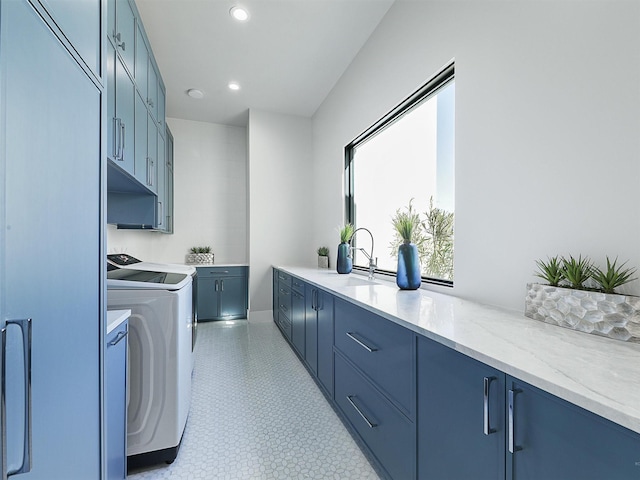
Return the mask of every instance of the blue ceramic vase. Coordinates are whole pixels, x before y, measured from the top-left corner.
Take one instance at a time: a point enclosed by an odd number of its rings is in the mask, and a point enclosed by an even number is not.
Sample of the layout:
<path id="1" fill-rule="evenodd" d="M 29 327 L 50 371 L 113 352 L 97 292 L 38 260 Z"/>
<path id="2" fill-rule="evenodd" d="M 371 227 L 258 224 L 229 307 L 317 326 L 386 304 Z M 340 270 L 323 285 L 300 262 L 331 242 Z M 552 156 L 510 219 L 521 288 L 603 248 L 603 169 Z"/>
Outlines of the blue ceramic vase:
<path id="1" fill-rule="evenodd" d="M 352 259 L 349 255 L 350 244 L 345 242 L 338 245 L 337 266 L 337 272 L 341 274 L 349 274 L 352 270 Z"/>
<path id="2" fill-rule="evenodd" d="M 421 272 L 420 263 L 417 246 L 412 243 L 404 243 L 400 245 L 398 253 L 398 261 L 396 282 L 398 287 L 403 290 L 414 290 L 419 288 L 421 284 Z"/>

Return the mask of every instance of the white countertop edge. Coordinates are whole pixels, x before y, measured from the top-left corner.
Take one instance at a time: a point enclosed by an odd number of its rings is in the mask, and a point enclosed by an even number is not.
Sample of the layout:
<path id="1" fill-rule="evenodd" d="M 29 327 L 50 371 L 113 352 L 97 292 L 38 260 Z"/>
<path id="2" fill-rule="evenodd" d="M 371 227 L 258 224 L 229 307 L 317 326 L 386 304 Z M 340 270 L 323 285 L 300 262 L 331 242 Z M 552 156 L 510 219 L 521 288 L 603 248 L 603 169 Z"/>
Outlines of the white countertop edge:
<path id="1" fill-rule="evenodd" d="M 371 283 L 360 282 L 367 277 L 356 275 L 338 275 L 334 270 L 276 266 L 275 267 L 387 319 L 446 346 L 636 432 L 640 434 L 640 345 L 596 336 L 548 324 L 528 318 L 524 314 L 468 301 L 452 296 L 421 289 L 416 291 L 401 291 L 391 282 L 377 280 Z M 359 285 L 343 285 L 348 277 L 357 277 Z M 526 292 L 523 285 L 523 305 Z"/>
<path id="2" fill-rule="evenodd" d="M 225 263 L 209 264 L 203 263 L 201 264 L 185 264 L 185 265 L 194 267 L 198 268 L 199 267 L 203 267 L 207 268 L 214 267 L 220 267 L 224 268 L 229 267 L 246 267 L 250 266 L 246 263 Z"/>
<path id="3" fill-rule="evenodd" d="M 125 310 L 107 310 L 107 334 L 111 333 L 115 329 L 131 316 L 131 312 L 130 308 Z"/>

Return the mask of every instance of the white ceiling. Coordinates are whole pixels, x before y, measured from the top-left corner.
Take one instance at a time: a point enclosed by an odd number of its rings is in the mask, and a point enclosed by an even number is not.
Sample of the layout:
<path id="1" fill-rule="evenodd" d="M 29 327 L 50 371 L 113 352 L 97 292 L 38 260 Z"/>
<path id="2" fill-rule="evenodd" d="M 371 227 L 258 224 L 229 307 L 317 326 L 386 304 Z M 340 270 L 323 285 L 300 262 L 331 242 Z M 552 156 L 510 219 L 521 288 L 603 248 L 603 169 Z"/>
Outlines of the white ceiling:
<path id="1" fill-rule="evenodd" d="M 237 0 L 135 0 L 166 87 L 166 116 L 231 125 L 246 126 L 249 108 L 303 116 L 312 116 L 384 16 L 394 0 Z M 236 3 L 250 11 L 250 20 L 241 24 L 230 17 L 229 11 Z M 190 87 L 204 91 L 204 98 L 197 100 L 185 95 Z M 241 85 L 241 91 L 231 92 L 226 85 L 234 80 Z"/>

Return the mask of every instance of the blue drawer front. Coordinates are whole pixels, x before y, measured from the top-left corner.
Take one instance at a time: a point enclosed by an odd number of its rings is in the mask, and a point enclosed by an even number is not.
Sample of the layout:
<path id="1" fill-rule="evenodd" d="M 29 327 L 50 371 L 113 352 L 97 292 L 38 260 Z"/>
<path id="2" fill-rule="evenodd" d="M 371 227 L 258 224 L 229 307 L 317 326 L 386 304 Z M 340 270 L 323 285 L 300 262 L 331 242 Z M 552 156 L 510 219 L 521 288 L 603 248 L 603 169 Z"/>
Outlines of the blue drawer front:
<path id="1" fill-rule="evenodd" d="M 241 276 L 246 275 L 247 267 L 241 266 L 229 267 L 225 267 L 222 266 L 218 267 L 196 267 L 197 271 L 199 277 L 212 277 L 235 276 Z"/>
<path id="2" fill-rule="evenodd" d="M 284 272 L 279 270 L 278 273 L 278 281 L 280 286 L 285 286 L 290 287 L 291 285 L 291 276 L 288 274 Z"/>
<path id="3" fill-rule="evenodd" d="M 296 291 L 302 295 L 304 295 L 305 291 L 305 283 L 301 280 L 295 277 L 291 277 L 291 286 L 292 290 Z"/>
<path id="4" fill-rule="evenodd" d="M 335 353 L 334 361 L 335 369 L 335 400 L 351 425 L 357 432 L 383 467 L 394 480 L 415 479 L 416 454 L 416 433 L 415 424 L 410 421 L 384 397 L 338 353 Z"/>
<path id="5" fill-rule="evenodd" d="M 387 320 L 341 300 L 335 300 L 335 346 L 360 369 L 411 419 L 415 419 L 415 354 L 414 337 L 412 332 Z"/>

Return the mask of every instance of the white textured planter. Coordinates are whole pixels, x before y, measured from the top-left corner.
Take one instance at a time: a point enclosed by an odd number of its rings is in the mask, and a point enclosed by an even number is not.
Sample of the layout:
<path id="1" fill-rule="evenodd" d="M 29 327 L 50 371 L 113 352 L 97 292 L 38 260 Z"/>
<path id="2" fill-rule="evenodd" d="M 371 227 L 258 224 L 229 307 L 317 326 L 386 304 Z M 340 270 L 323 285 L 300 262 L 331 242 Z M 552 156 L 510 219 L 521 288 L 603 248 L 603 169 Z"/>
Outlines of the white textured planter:
<path id="1" fill-rule="evenodd" d="M 327 256 L 320 256 L 319 254 L 318 259 L 318 267 L 321 268 L 328 269 L 329 267 L 329 257 Z"/>
<path id="2" fill-rule="evenodd" d="M 640 297 L 580 290 L 537 284 L 527 284 L 527 295 L 525 301 L 525 315 L 537 320 L 575 330 L 629 342 L 640 343 Z"/>
<path id="3" fill-rule="evenodd" d="M 194 254 L 186 254 L 186 264 L 214 264 L 214 253 L 196 253 Z"/>

